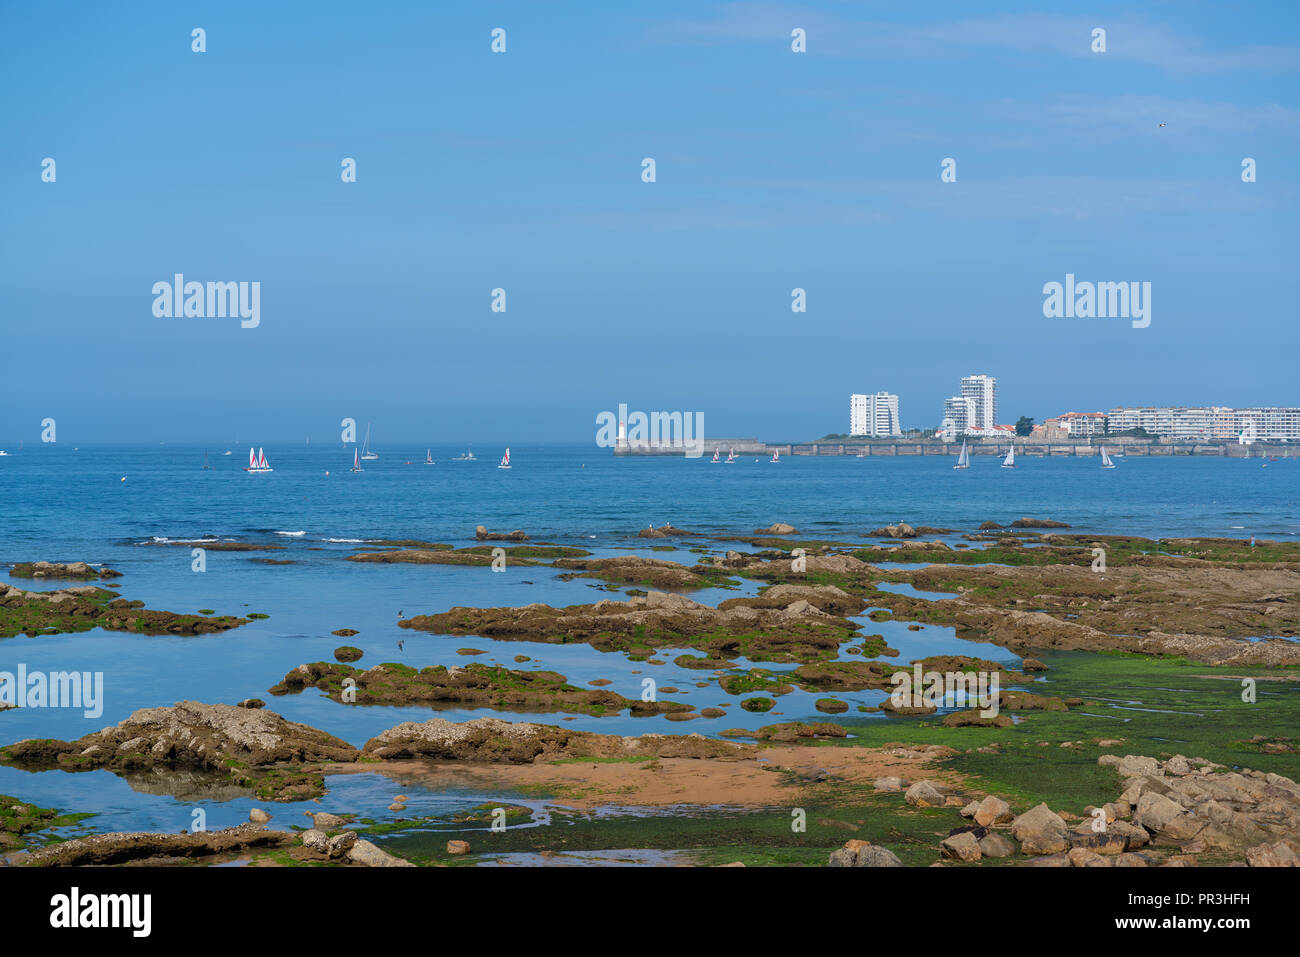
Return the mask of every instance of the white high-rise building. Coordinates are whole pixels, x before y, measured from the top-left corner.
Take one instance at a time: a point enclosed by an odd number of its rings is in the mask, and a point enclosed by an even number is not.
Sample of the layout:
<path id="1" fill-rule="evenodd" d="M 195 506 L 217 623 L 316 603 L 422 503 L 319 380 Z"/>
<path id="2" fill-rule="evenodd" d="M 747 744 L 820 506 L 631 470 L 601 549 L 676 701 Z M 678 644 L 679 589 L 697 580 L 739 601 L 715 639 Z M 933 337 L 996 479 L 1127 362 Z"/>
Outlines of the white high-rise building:
<path id="1" fill-rule="evenodd" d="M 850 436 L 866 436 L 868 427 L 868 396 L 864 394 L 851 394 L 850 399 Z"/>
<path id="2" fill-rule="evenodd" d="M 973 430 L 976 413 L 974 399 L 966 396 L 954 396 L 945 400 L 943 420 L 941 430 L 947 439 L 951 440 L 958 436 Z"/>
<path id="3" fill-rule="evenodd" d="M 899 400 L 897 395 L 884 392 L 879 392 L 871 395 L 861 394 L 852 394 L 850 400 L 850 436 L 886 437 L 902 435 L 899 414 Z"/>
<path id="4" fill-rule="evenodd" d="M 992 433 L 996 422 L 997 408 L 997 378 L 985 375 L 972 375 L 961 378 L 960 389 L 961 396 L 974 401 L 973 421 L 968 423 L 968 431 Z"/>

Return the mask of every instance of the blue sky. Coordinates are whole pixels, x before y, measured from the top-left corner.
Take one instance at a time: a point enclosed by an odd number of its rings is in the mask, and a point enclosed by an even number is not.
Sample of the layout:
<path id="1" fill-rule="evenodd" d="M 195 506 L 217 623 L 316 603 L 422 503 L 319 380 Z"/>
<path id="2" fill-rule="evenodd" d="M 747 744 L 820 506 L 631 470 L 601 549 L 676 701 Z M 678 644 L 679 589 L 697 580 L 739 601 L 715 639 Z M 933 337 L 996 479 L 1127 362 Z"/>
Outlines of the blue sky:
<path id="1" fill-rule="evenodd" d="M 897 392 L 904 426 L 934 426 L 963 373 L 997 375 L 1003 421 L 1126 404 L 1299 404 L 1296 264 L 1300 19 L 1295 3 L 1251 4 L 1249 17 L 1219 3 L 696 3 L 649 4 L 218 3 L 5 4 L 1 12 L 0 307 L 3 311 L 0 448 L 38 440 L 42 417 L 57 418 L 61 443 L 331 436 L 344 416 L 375 422 L 376 438 L 435 441 L 591 441 L 600 410 L 702 410 L 707 434 L 797 440 L 846 429 L 850 391 Z M 178 272 L 197 281 L 260 281 L 262 322 L 154 318 L 152 284 Z M 1152 322 L 1044 318 L 1042 286 L 1069 273 L 1086 280 L 1152 282 Z M 342 157 L 357 159 L 357 183 L 339 182 Z M 807 30 L 807 54 L 790 52 L 792 28 Z M 793 287 L 807 289 L 808 312 L 790 312 Z M 507 30 L 507 53 L 490 52 L 492 28 Z M 939 182 L 944 157 L 957 160 L 957 183 Z M 507 312 L 489 311 L 492 288 L 506 288 Z M 1258 182 L 1241 182 L 1242 157 L 1257 160 Z M 657 183 L 641 182 L 641 158 L 656 159 Z M 192 28 L 207 30 L 207 53 L 191 52 Z M 1090 51 L 1092 28 L 1106 29 L 1107 53 Z M 41 182 L 43 158 L 56 159 L 57 182 Z"/>

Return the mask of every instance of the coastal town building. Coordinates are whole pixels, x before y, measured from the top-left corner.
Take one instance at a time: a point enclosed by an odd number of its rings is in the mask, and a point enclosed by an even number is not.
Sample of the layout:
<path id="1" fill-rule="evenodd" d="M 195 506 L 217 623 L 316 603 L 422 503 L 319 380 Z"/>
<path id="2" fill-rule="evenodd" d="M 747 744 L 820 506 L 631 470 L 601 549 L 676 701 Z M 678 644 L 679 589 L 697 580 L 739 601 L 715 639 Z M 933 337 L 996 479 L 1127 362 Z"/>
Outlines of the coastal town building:
<path id="1" fill-rule="evenodd" d="M 902 434 L 899 417 L 899 400 L 897 395 L 883 392 L 872 394 L 853 394 L 850 398 L 850 435 L 856 437 L 881 437 L 898 436 Z"/>
<path id="2" fill-rule="evenodd" d="M 1064 435 L 1071 437 L 1097 435 L 1101 435 L 1107 432 L 1107 415 L 1100 412 L 1085 413 L 1069 412 L 1054 418 L 1047 419 L 1044 424 L 1049 428 L 1063 430 Z"/>
<path id="3" fill-rule="evenodd" d="M 996 422 L 997 412 L 997 378 L 985 375 L 970 375 L 960 379 L 960 396 L 973 400 L 973 418 L 968 424 L 968 431 L 977 432 L 991 432 Z"/>
<path id="4" fill-rule="evenodd" d="M 940 433 L 946 440 L 951 441 L 958 437 L 971 431 L 975 416 L 975 404 L 973 399 L 965 396 L 954 396 L 945 399 L 943 417 Z"/>
<path id="5" fill-rule="evenodd" d="M 984 436 L 1001 436 L 1001 431 L 996 428 L 997 402 L 997 379 L 986 375 L 971 375 L 961 378 L 959 394 L 945 400 L 943 418 L 939 432 L 941 436 L 950 441 L 961 435 Z"/>
<path id="6" fill-rule="evenodd" d="M 1243 408 L 1221 407 L 1116 407 L 1107 414 L 1108 432 L 1115 433 L 1140 428 L 1152 435 L 1187 440 L 1300 441 L 1300 407 L 1263 407 Z"/>
<path id="7" fill-rule="evenodd" d="M 1044 422 L 1036 424 L 1032 427 L 1031 438 L 1042 441 L 1066 441 L 1069 437 L 1069 433 L 1066 427 L 1060 423 L 1059 419 L 1049 419 Z"/>

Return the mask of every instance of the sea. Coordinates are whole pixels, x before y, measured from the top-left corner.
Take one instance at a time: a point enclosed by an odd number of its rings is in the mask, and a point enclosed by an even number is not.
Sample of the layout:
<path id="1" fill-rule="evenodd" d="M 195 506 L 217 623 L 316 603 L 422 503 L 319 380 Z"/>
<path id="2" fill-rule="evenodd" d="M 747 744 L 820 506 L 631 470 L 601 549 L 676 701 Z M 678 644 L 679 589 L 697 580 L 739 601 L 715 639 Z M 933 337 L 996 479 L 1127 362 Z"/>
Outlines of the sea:
<path id="1" fill-rule="evenodd" d="M 345 559 L 376 539 L 408 539 L 471 546 L 478 524 L 496 533 L 522 529 L 532 541 L 581 547 L 599 556 L 636 554 L 694 564 L 693 546 L 748 548 L 745 544 L 638 538 L 640 529 L 670 525 L 709 536 L 748 535 L 779 520 L 816 539 L 862 541 L 873 528 L 899 521 L 954 529 L 950 544 L 988 519 L 1005 524 L 1024 516 L 1068 522 L 1074 531 L 1159 537 L 1201 536 L 1293 540 L 1300 534 L 1300 461 L 1203 457 L 1120 457 L 1109 471 L 1092 458 L 1021 458 L 1014 471 L 985 456 L 958 472 L 948 457 L 743 457 L 731 465 L 678 457 L 618 457 L 591 445 L 513 445 L 510 470 L 497 468 L 503 448 L 475 446 L 475 461 L 455 460 L 465 447 L 435 446 L 428 466 L 423 445 L 384 447 L 355 474 L 351 448 L 299 444 L 264 447 L 272 472 L 250 475 L 246 447 L 186 445 L 30 446 L 0 458 L 0 570 L 23 561 L 86 561 L 116 569 L 121 594 L 158 610 L 268 616 L 223 634 L 189 637 L 131 635 L 101 630 L 49 637 L 0 639 L 0 671 L 78 671 L 104 674 L 103 713 L 90 718 L 75 709 L 29 708 L 0 712 L 0 744 L 33 737 L 73 739 L 119 722 L 138 709 L 189 700 L 229 704 L 259 696 L 284 717 L 323 729 L 358 746 L 394 724 L 439 716 L 458 721 L 489 715 L 613 734 L 702 733 L 820 717 L 808 692 L 782 695 L 774 712 L 749 714 L 702 672 L 678 668 L 671 648 L 649 663 L 589 648 L 436 635 L 397 627 L 399 619 L 464 606 L 567 605 L 620 597 L 592 579 L 559 580 L 555 569 L 355 563 Z M 394 661 L 418 667 L 476 662 L 558 671 L 579 685 L 606 678 L 609 690 L 639 698 L 647 675 L 699 708 L 728 704 L 726 719 L 674 722 L 658 717 L 504 714 L 488 710 L 348 706 L 314 691 L 274 698 L 266 691 L 300 663 L 330 659 L 341 643 L 363 649 L 360 667 Z M 148 774 L 126 779 L 108 772 L 23 771 L 0 765 L 0 793 L 46 806 L 95 814 L 69 833 L 141 829 L 174 831 L 191 826 L 199 808 L 209 829 L 243 822 L 257 801 L 217 783 Z M 380 774 L 334 775 L 322 801 L 275 807 L 275 827 L 303 824 L 302 811 L 357 811 L 384 821 L 394 786 Z M 958 639 L 950 628 L 866 621 L 863 634 L 882 634 L 904 662 L 931 654 L 965 653 L 1014 661 L 1005 649 Z M 509 796 L 467 792 L 435 793 L 404 784 L 410 802 L 403 816 L 443 813 Z M 204 571 L 196 571 L 193 550 L 218 541 L 254 542 L 274 549 L 254 552 L 206 550 Z M 756 583 L 690 593 L 705 604 L 756 592 Z M 879 704 L 883 692 L 842 695 L 851 706 Z M 24 588 L 54 589 L 69 583 L 11 579 Z M 359 633 L 344 640 L 330 633 L 343 627 Z"/>

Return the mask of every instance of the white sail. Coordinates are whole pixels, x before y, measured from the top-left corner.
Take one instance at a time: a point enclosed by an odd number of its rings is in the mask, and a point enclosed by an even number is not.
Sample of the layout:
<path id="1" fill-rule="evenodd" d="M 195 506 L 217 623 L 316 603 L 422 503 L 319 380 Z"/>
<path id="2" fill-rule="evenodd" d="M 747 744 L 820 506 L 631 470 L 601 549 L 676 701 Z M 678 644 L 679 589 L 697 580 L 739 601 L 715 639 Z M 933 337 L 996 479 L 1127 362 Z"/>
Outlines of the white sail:
<path id="1" fill-rule="evenodd" d="M 258 468 L 263 469 L 268 469 L 269 467 L 263 449 L 259 448 L 258 464 Z"/>
<path id="2" fill-rule="evenodd" d="M 1011 446 L 1006 457 L 1001 467 L 1015 467 L 1015 463 L 1014 459 L 1015 455 L 1014 446 Z"/>
<path id="3" fill-rule="evenodd" d="M 511 468 L 510 461 L 510 450 L 507 446 L 498 468 L 507 469 Z"/>
<path id="4" fill-rule="evenodd" d="M 958 462 L 954 468 L 959 469 L 964 469 L 969 467 L 969 455 L 967 443 L 963 440 L 963 445 L 960 452 Z"/>
<path id="5" fill-rule="evenodd" d="M 1102 468 L 1115 468 L 1114 464 L 1103 445 L 1101 449 Z"/>
<path id="6" fill-rule="evenodd" d="M 256 455 L 254 449 L 250 446 L 249 461 L 249 468 L 252 469 L 257 467 Z"/>

